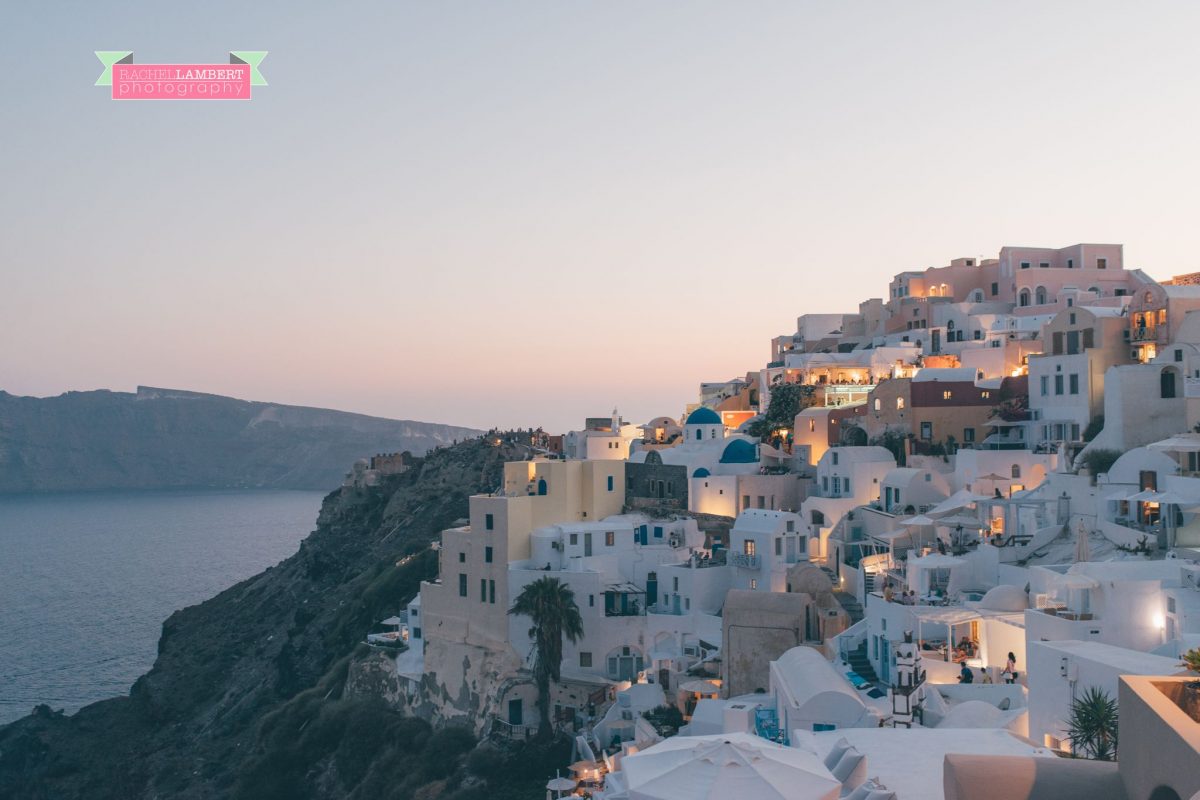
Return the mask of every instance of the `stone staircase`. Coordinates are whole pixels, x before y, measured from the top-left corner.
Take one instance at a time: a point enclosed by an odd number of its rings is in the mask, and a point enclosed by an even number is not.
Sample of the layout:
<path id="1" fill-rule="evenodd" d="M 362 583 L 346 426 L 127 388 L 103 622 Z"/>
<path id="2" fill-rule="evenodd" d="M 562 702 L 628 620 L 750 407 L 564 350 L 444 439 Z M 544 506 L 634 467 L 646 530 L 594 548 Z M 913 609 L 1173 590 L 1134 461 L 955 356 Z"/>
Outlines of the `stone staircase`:
<path id="1" fill-rule="evenodd" d="M 872 666 L 867 655 L 867 643 L 865 640 L 859 647 L 849 653 L 848 662 L 854 672 L 869 682 L 874 685 L 878 685 L 879 679 Z"/>

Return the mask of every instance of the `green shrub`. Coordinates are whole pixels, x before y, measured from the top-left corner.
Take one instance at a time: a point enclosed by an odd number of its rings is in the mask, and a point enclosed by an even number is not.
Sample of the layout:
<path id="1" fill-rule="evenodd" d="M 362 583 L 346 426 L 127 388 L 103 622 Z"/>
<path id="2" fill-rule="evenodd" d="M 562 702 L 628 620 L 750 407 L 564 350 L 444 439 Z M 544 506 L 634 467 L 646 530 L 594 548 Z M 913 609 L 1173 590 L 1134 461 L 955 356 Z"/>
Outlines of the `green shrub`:
<path id="1" fill-rule="evenodd" d="M 1121 451 L 1113 449 L 1096 449 L 1091 450 L 1084 454 L 1082 462 L 1084 466 L 1094 475 L 1106 473 L 1110 470 L 1112 466 L 1122 455 Z"/>

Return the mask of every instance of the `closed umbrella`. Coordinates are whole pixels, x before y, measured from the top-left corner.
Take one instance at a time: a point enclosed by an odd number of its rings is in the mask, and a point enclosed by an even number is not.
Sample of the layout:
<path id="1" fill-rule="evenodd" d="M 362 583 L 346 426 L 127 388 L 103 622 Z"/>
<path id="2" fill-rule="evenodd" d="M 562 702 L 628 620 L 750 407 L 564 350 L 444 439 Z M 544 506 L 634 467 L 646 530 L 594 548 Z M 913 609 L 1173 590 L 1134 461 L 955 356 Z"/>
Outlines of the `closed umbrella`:
<path id="1" fill-rule="evenodd" d="M 1089 536 L 1082 520 L 1080 520 L 1077 527 L 1075 558 L 1076 563 L 1083 563 L 1091 560 L 1091 556 Z"/>

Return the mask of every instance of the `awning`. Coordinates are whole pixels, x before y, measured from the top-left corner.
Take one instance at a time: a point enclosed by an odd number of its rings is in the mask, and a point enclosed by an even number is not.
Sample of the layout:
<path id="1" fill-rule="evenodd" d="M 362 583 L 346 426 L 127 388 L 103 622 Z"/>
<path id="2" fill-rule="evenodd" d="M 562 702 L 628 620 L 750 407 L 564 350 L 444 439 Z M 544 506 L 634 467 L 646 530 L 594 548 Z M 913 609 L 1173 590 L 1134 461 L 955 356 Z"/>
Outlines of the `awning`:
<path id="1" fill-rule="evenodd" d="M 1098 580 L 1088 575 L 1078 572 L 1066 572 L 1057 583 L 1061 586 L 1072 589 L 1087 589 L 1098 588 L 1100 584 Z"/>
<path id="2" fill-rule="evenodd" d="M 918 515 L 902 520 L 901 519 L 901 524 L 911 526 L 927 526 L 935 524 L 934 520 L 928 516 L 924 515 Z"/>
<path id="3" fill-rule="evenodd" d="M 680 685 L 680 690 L 687 692 L 699 694 L 720 694 L 720 686 L 713 681 L 709 680 L 691 680 Z"/>
<path id="4" fill-rule="evenodd" d="M 929 555 L 908 559 L 908 567 L 922 569 L 945 569 L 962 566 L 967 563 L 963 558 L 937 553 L 931 553 Z"/>
<path id="5" fill-rule="evenodd" d="M 1147 445 L 1147 449 L 1163 452 L 1200 452 L 1200 435 L 1181 435 Z"/>
<path id="6" fill-rule="evenodd" d="M 392 616 L 382 621 L 380 624 L 384 626 L 397 626 L 401 625 L 406 621 L 397 616 Z"/>
<path id="7" fill-rule="evenodd" d="M 922 622 L 937 624 L 954 625 L 981 618 L 978 612 L 963 607 L 914 607 L 913 613 L 914 617 Z"/>
<path id="8" fill-rule="evenodd" d="M 871 538 L 891 544 L 897 539 L 911 535 L 909 530 L 892 530 L 876 534 L 872 534 Z"/>
<path id="9" fill-rule="evenodd" d="M 964 515 L 952 515 L 935 521 L 938 526 L 942 526 L 955 527 L 960 526 L 968 528 L 984 528 L 988 525 L 977 518 Z"/>
<path id="10" fill-rule="evenodd" d="M 936 517 L 965 508 L 973 503 L 991 499 L 991 497 L 974 493 L 967 489 L 961 489 L 936 505 L 927 512 L 928 516 Z"/>

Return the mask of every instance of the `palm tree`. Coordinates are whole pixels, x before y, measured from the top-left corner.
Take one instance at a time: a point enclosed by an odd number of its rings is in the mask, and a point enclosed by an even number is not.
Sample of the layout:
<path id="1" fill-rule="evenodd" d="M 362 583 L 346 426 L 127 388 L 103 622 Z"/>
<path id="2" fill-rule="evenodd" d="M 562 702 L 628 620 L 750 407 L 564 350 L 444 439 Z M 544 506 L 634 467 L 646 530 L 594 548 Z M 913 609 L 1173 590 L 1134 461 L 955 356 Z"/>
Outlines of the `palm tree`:
<path id="1" fill-rule="evenodd" d="M 1073 699 L 1067 739 L 1071 741 L 1073 753 L 1077 756 L 1105 761 L 1116 760 L 1118 743 L 1118 713 L 1117 702 L 1106 692 L 1096 687 L 1089 687 L 1080 698 Z"/>
<path id="2" fill-rule="evenodd" d="M 533 622 L 528 634 L 536 643 L 532 653 L 534 678 L 538 689 L 539 739 L 547 739 L 551 737 L 550 708 L 550 683 L 559 681 L 564 636 L 575 644 L 583 635 L 582 619 L 571 588 L 554 577 L 543 577 L 525 586 L 509 610 L 508 614 L 528 616 Z"/>

